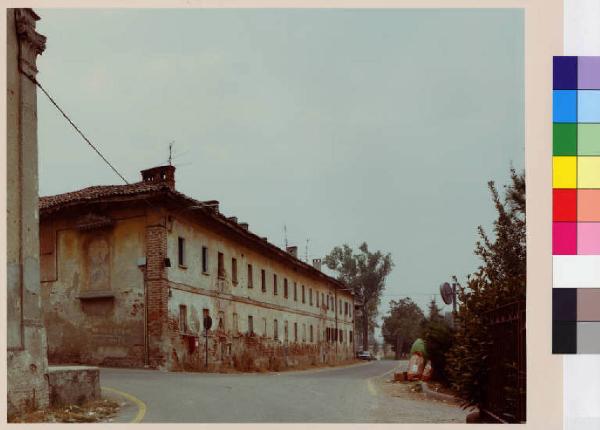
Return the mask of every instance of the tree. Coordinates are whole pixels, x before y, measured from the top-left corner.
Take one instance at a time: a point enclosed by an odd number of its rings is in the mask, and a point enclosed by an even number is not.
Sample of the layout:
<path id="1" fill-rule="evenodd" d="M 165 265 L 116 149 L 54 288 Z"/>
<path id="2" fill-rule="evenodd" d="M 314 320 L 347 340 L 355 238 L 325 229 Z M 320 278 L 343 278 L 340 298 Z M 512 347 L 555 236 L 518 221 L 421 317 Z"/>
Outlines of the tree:
<path id="1" fill-rule="evenodd" d="M 381 251 L 373 252 L 369 251 L 367 243 L 363 242 L 359 247 L 359 252 L 355 253 L 351 247 L 346 244 L 340 247 L 336 247 L 324 258 L 324 262 L 329 269 L 336 271 L 338 275 L 337 279 L 346 285 L 354 292 L 356 300 L 361 304 L 362 312 L 356 316 L 357 324 L 362 326 L 363 336 L 363 349 L 368 350 L 370 328 L 376 326 L 375 320 L 382 292 L 385 287 L 385 281 L 394 266 L 389 253 L 384 255 Z"/>
<path id="2" fill-rule="evenodd" d="M 412 344 L 420 335 L 422 327 L 422 323 L 425 317 L 423 312 L 419 306 L 413 302 L 410 298 L 406 297 L 396 301 L 394 300 L 390 301 L 390 306 L 389 315 L 385 316 L 383 320 L 382 332 L 385 342 L 391 345 L 393 350 L 396 351 L 398 339 L 401 339 L 400 351 L 396 353 L 400 353 L 408 350 Z"/>
<path id="3" fill-rule="evenodd" d="M 436 321 L 441 320 L 444 318 L 442 317 L 440 308 L 437 305 L 436 298 L 432 298 L 429 305 L 428 312 L 428 320 L 431 321 Z"/>
<path id="4" fill-rule="evenodd" d="M 447 356 L 448 362 L 447 369 L 451 383 L 465 401 L 465 405 L 480 405 L 484 398 L 488 371 L 486 360 L 490 353 L 491 339 L 484 317 L 485 313 L 500 306 L 525 299 L 526 281 L 525 180 L 524 174 L 511 169 L 511 183 L 505 187 L 504 201 L 500 196 L 493 181 L 487 183 L 498 215 L 493 225 L 495 237 L 491 239 L 480 225 L 479 230 L 480 240 L 476 243 L 475 252 L 481 259 L 482 263 L 478 270 L 467 278 L 467 286 L 457 289 L 458 310 L 455 322 L 455 333 L 453 345 Z M 513 389 L 511 381 L 505 380 L 505 389 Z"/>
<path id="5" fill-rule="evenodd" d="M 452 345 L 452 339 L 453 335 L 452 330 L 445 318 L 442 315 L 436 301 L 433 297 L 429 305 L 428 317 L 423 323 L 423 327 L 421 337 L 424 339 L 428 357 L 430 359 L 433 370 L 433 378 L 442 382 L 447 382 L 447 375 L 445 370 L 446 366 L 446 356 Z"/>

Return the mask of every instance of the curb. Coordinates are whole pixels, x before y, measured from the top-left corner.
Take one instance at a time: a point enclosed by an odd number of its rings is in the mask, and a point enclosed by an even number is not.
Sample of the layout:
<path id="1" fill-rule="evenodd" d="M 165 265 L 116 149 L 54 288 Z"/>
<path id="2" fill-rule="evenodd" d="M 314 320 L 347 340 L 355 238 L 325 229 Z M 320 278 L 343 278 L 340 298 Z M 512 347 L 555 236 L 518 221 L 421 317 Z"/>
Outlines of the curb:
<path id="1" fill-rule="evenodd" d="M 420 383 L 423 393 L 427 396 L 437 400 L 447 401 L 454 402 L 458 402 L 461 400 L 460 399 L 452 395 L 441 393 L 431 390 L 426 382 L 422 381 L 420 381 Z"/>

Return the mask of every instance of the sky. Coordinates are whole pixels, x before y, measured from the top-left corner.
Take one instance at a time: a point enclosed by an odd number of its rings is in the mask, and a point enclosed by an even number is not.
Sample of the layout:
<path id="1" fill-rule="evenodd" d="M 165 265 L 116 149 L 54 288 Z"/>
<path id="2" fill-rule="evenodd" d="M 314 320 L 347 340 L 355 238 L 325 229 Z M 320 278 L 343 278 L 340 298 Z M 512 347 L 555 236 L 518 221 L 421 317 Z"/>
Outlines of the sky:
<path id="1" fill-rule="evenodd" d="M 515 9 L 393 10 L 156 10 L 81 10 L 35 9 L 41 17 L 37 30 L 48 38 L 46 50 L 38 60 L 39 81 L 99 149 L 131 183 L 140 180 L 139 170 L 167 163 L 169 142 L 174 142 L 177 190 L 200 200 L 220 200 L 222 213 L 250 224 L 250 229 L 280 247 L 286 242 L 299 247 L 300 257 L 321 258 L 335 246 L 346 243 L 355 248 L 365 240 L 371 249 L 391 254 L 395 265 L 382 298 L 381 316 L 388 312 L 390 300 L 409 296 L 424 309 L 433 296 L 441 306 L 438 286 L 456 274 L 461 281 L 480 264 L 473 252 L 479 224 L 489 231 L 496 214 L 486 184 L 490 179 L 506 185 L 510 167 L 524 168 L 524 12 Z M 38 97 L 40 195 L 58 194 L 94 185 L 123 183 L 40 93 Z"/>

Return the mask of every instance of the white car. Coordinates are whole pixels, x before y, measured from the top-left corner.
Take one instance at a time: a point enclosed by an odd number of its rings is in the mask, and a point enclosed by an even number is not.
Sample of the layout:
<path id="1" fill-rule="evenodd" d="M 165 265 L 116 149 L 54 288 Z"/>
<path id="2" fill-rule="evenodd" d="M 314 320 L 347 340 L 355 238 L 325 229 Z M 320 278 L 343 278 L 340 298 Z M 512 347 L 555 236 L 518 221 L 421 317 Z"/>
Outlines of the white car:
<path id="1" fill-rule="evenodd" d="M 372 354 L 368 351 L 359 351 L 356 356 L 358 359 L 370 361 L 375 359 Z"/>

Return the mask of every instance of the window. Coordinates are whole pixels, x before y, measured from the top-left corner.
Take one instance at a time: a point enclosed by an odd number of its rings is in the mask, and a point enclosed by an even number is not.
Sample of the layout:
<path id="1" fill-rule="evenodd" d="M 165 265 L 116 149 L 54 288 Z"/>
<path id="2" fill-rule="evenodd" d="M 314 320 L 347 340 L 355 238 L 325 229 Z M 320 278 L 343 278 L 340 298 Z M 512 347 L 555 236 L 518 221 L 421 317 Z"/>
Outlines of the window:
<path id="1" fill-rule="evenodd" d="M 316 307 L 319 307 L 319 294 L 317 290 L 316 295 Z"/>
<path id="2" fill-rule="evenodd" d="M 264 269 L 262 269 L 261 272 L 261 290 L 262 292 L 266 292 L 266 274 Z"/>
<path id="3" fill-rule="evenodd" d="M 225 316 L 223 311 L 219 311 L 218 314 L 218 329 L 221 330 L 225 330 Z"/>
<path id="4" fill-rule="evenodd" d="M 312 343 L 314 341 L 313 334 L 313 325 L 310 325 L 310 342 Z"/>
<path id="5" fill-rule="evenodd" d="M 343 331 L 341 328 L 339 331 L 340 339 L 340 343 L 343 343 Z"/>
<path id="6" fill-rule="evenodd" d="M 297 322 L 294 322 L 294 341 L 297 342 L 298 340 L 298 327 Z"/>
<path id="7" fill-rule="evenodd" d="M 351 318 L 352 314 L 352 308 L 353 304 L 351 302 L 349 305 L 349 315 Z"/>
<path id="8" fill-rule="evenodd" d="M 266 338 L 267 334 L 267 322 L 266 318 L 261 319 L 263 320 L 263 334 Z"/>
<path id="9" fill-rule="evenodd" d="M 251 264 L 248 264 L 247 267 L 247 278 L 248 288 L 251 289 L 253 288 L 253 268 Z"/>
<path id="10" fill-rule="evenodd" d="M 223 253 L 219 252 L 218 253 L 218 277 L 222 279 L 226 278 L 225 277 L 224 258 L 224 257 Z"/>
<path id="11" fill-rule="evenodd" d="M 210 315 L 209 310 L 210 309 L 204 308 L 202 312 L 203 316 L 203 320 Z M 206 330 L 206 328 L 204 326 L 204 321 L 202 321 L 202 330 Z M 214 325 L 212 328 L 214 329 Z"/>
<path id="12" fill-rule="evenodd" d="M 344 315 L 348 315 L 348 302 L 344 302 Z"/>
<path id="13" fill-rule="evenodd" d="M 349 332 L 349 343 L 353 343 L 353 333 L 351 329 Z"/>
<path id="14" fill-rule="evenodd" d="M 237 262 L 236 258 L 232 258 L 232 283 L 236 285 L 237 285 L 238 281 L 237 272 Z"/>
<path id="15" fill-rule="evenodd" d="M 306 342 L 306 324 L 303 323 L 302 326 L 302 342 Z"/>
<path id="16" fill-rule="evenodd" d="M 328 311 L 330 308 L 330 297 L 331 296 L 327 295 L 327 300 L 326 307 Z"/>
<path id="17" fill-rule="evenodd" d="M 288 333 L 288 320 L 284 321 L 284 340 L 287 344 L 289 338 Z"/>
<path id="18" fill-rule="evenodd" d="M 188 329 L 187 322 L 187 309 L 186 305 L 180 305 L 179 308 L 179 331 L 182 333 L 187 333 Z"/>
<path id="19" fill-rule="evenodd" d="M 253 316 L 249 315 L 248 318 L 248 329 L 247 333 L 250 334 L 254 334 L 253 320 Z"/>
<path id="20" fill-rule="evenodd" d="M 287 278 L 284 278 L 284 298 L 288 299 L 288 282 Z"/>
<path id="21" fill-rule="evenodd" d="M 311 287 L 309 290 L 309 305 L 312 306 L 313 304 L 313 292 Z"/>
<path id="22" fill-rule="evenodd" d="M 233 313 L 233 328 L 234 334 L 240 333 L 239 332 L 239 320 L 238 315 L 237 313 Z"/>
<path id="23" fill-rule="evenodd" d="M 339 313 L 341 316 L 342 312 L 342 302 L 340 298 L 339 300 Z"/>
<path id="24" fill-rule="evenodd" d="M 185 257 L 184 253 L 185 249 L 185 239 L 181 237 L 178 237 L 178 265 L 181 266 L 185 266 L 185 262 L 184 257 Z"/>
<path id="25" fill-rule="evenodd" d="M 274 339 L 277 340 L 278 340 L 278 323 L 277 319 L 274 319 L 273 334 Z"/>
<path id="26" fill-rule="evenodd" d="M 276 295 L 278 294 L 277 285 L 277 275 L 275 274 L 273 274 L 273 294 Z"/>
<path id="27" fill-rule="evenodd" d="M 208 248 L 204 246 L 202 248 L 202 269 L 203 273 L 208 273 Z"/>
<path id="28" fill-rule="evenodd" d="M 302 303 L 305 303 L 305 287 L 306 286 L 302 285 Z"/>
<path id="29" fill-rule="evenodd" d="M 294 301 L 297 301 L 297 285 L 295 281 L 294 284 Z"/>
<path id="30" fill-rule="evenodd" d="M 325 298 L 324 293 L 321 293 L 321 300 L 322 306 L 325 306 Z"/>

